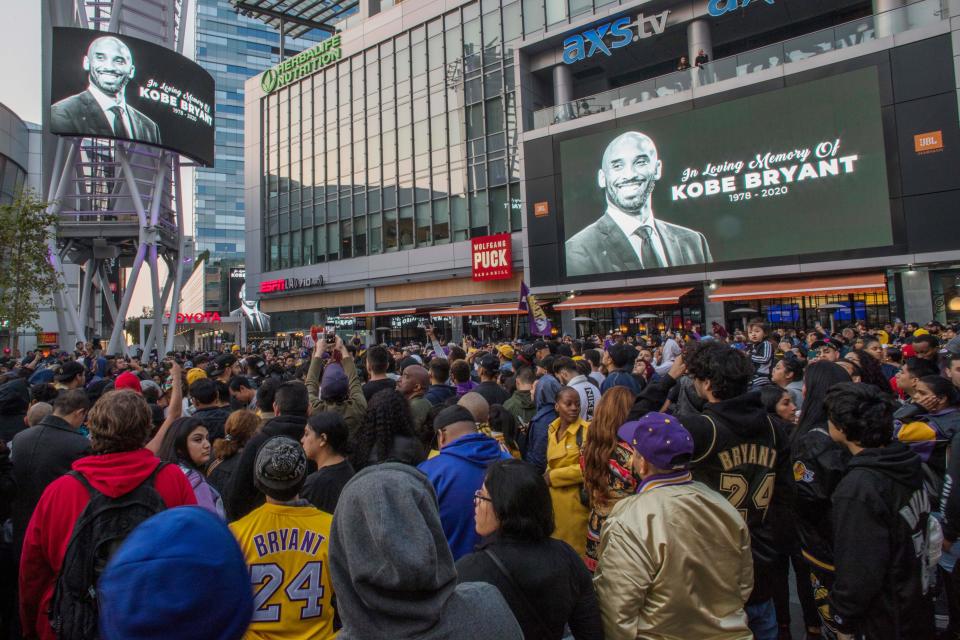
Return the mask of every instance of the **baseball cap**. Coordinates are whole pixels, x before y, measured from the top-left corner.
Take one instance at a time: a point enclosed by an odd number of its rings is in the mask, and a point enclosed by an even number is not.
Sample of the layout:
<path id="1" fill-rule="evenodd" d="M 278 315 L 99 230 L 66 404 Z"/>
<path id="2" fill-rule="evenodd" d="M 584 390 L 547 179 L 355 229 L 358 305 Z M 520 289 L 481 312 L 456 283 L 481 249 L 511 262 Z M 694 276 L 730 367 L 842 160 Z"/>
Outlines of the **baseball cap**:
<path id="1" fill-rule="evenodd" d="M 549 344 L 543 340 L 536 340 L 532 345 L 533 349 L 536 351 L 546 348 L 549 348 Z"/>
<path id="2" fill-rule="evenodd" d="M 480 368 L 492 373 L 496 373 L 500 368 L 500 362 L 498 358 L 492 355 L 487 355 L 482 358 L 479 363 Z"/>
<path id="3" fill-rule="evenodd" d="M 206 373 L 203 369 L 199 368 L 192 368 L 187 371 L 186 376 L 187 385 L 188 387 L 198 380 L 208 377 Z"/>
<path id="4" fill-rule="evenodd" d="M 84 367 L 79 363 L 75 361 L 67 361 L 60 368 L 59 373 L 56 374 L 54 378 L 56 382 L 64 382 L 72 379 L 84 372 Z"/>
<path id="5" fill-rule="evenodd" d="M 837 342 L 829 340 L 818 340 L 811 345 L 811 348 L 815 350 L 824 347 L 828 347 L 838 351 L 840 351 L 841 347 Z"/>
<path id="6" fill-rule="evenodd" d="M 433 425 L 434 431 L 439 431 L 453 424 L 461 422 L 468 422 L 475 425 L 475 420 L 473 415 L 469 410 L 462 406 L 458 405 L 453 405 L 440 411 L 434 419 Z"/>
<path id="7" fill-rule="evenodd" d="M 302 485 L 306 475 L 306 457 L 301 445 L 297 442 L 285 436 L 275 436 L 264 443 L 258 452 L 255 460 L 254 475 L 255 486 L 268 496 L 274 492 L 287 493 L 293 490 L 299 490 Z"/>
<path id="8" fill-rule="evenodd" d="M 515 351 L 513 347 L 509 345 L 501 345 L 497 347 L 497 351 L 500 355 L 509 360 L 513 360 L 515 355 Z"/>
<path id="9" fill-rule="evenodd" d="M 650 412 L 638 420 L 625 423 L 618 430 L 618 437 L 629 445 L 649 462 L 658 468 L 666 470 L 683 469 L 687 467 L 694 449 L 692 437 L 676 417 L 657 412 Z"/>
<path id="10" fill-rule="evenodd" d="M 223 374 L 226 369 L 232 366 L 236 363 L 236 357 L 230 354 L 226 354 L 219 356 L 215 359 L 213 367 L 208 374 L 212 377 L 217 377 Z"/>

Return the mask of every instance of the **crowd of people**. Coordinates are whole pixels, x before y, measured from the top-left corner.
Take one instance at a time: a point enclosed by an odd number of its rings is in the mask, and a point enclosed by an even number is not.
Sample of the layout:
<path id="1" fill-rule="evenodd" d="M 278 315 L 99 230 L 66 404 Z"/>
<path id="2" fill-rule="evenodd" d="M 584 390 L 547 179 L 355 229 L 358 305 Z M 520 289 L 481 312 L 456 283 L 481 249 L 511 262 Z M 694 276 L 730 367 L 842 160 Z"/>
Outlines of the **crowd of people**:
<path id="1" fill-rule="evenodd" d="M 772 328 L 755 318 L 741 331 L 690 326 L 657 336 L 611 334 L 582 338 L 445 342 L 428 326 L 422 343 L 369 346 L 322 331 L 310 345 L 110 357 L 95 343 L 78 343 L 72 352 L 5 354 L 0 368 L 0 638 L 253 638 L 692 639 L 791 639 L 791 573 L 807 639 L 960 639 L 960 489 L 960 375 L 960 338 L 954 325 L 854 323 L 837 331 Z"/>

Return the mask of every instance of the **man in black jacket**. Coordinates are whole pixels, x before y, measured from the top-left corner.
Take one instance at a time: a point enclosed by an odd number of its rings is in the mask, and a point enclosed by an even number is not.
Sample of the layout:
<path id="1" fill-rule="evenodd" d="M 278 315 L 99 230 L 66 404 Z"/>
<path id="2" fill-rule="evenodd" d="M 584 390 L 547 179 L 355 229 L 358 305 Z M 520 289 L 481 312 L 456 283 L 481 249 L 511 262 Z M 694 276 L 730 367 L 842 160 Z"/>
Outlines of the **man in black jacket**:
<path id="1" fill-rule="evenodd" d="M 833 495 L 834 549 L 836 576 L 830 598 L 836 626 L 843 633 L 872 640 L 935 638 L 934 617 L 930 589 L 935 568 L 927 563 L 930 502 L 923 485 L 923 472 L 919 456 L 901 443 L 893 441 L 894 402 L 870 385 L 843 383 L 833 387 L 825 398 L 831 437 L 852 454 L 844 476 Z"/>
<path id="2" fill-rule="evenodd" d="M 216 382 L 209 378 L 201 378 L 190 385 L 189 390 L 190 397 L 196 410 L 193 417 L 199 419 L 208 430 L 208 439 L 212 444 L 217 439 L 224 437 L 225 433 L 224 424 L 230 412 L 220 407 L 219 390 Z"/>
<path id="3" fill-rule="evenodd" d="M 31 398 L 30 391 L 27 381 L 23 379 L 15 379 L 0 385 L 0 438 L 6 442 L 11 442 L 15 436 L 27 427 L 24 420 Z"/>
<path id="4" fill-rule="evenodd" d="M 501 405 L 509 399 L 510 394 L 502 387 L 497 382 L 500 370 L 500 363 L 498 357 L 491 355 L 483 357 L 479 363 L 479 368 L 480 384 L 473 389 L 473 391 L 480 394 L 491 406 L 497 404 Z"/>
<path id="5" fill-rule="evenodd" d="M 755 369 L 746 354 L 718 342 L 710 341 L 697 344 L 683 356 L 677 358 L 667 375 L 641 392 L 627 420 L 637 420 L 648 412 L 659 410 L 678 378 L 686 372 L 691 375 L 698 396 L 706 402 L 701 412 L 679 413 L 678 417 L 694 439 L 694 451 L 690 466 L 694 479 L 723 494 L 743 516 L 750 531 L 754 568 L 754 589 L 745 607 L 751 630 L 758 639 L 776 638 L 778 631 L 772 597 L 772 569 L 778 555 L 772 526 L 765 522 L 767 512 L 774 500 L 781 501 L 788 495 L 791 485 L 789 446 L 783 433 L 768 415 L 757 391 L 748 390 Z"/>
<path id="6" fill-rule="evenodd" d="M 17 434 L 11 445 L 13 470 L 17 491 L 12 508 L 14 539 L 14 552 L 18 558 L 25 531 L 35 508 L 43 492 L 49 484 L 70 471 L 74 461 L 90 454 L 90 441 L 78 431 L 91 404 L 85 390 L 62 391 L 53 402 L 53 413 L 47 416 L 36 426 Z"/>
<path id="7" fill-rule="evenodd" d="M 265 502 L 265 497 L 254 485 L 254 469 L 257 452 L 266 441 L 275 436 L 285 436 L 299 443 L 303 437 L 308 414 L 309 400 L 307 389 L 303 383 L 298 381 L 290 381 L 284 383 L 278 388 L 274 397 L 273 409 L 276 416 L 265 424 L 247 443 L 240 454 L 241 457 L 230 481 L 229 488 L 224 497 L 226 513 L 229 521 L 237 520 Z M 308 472 L 316 470 L 315 464 L 310 462 Z"/>

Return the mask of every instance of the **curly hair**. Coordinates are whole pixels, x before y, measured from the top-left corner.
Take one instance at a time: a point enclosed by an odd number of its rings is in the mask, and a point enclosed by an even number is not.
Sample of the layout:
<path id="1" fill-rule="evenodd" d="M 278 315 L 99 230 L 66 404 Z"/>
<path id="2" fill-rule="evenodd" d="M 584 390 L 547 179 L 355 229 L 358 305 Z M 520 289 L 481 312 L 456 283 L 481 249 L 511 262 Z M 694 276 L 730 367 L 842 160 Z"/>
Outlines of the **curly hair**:
<path id="1" fill-rule="evenodd" d="M 246 409 L 233 411 L 225 421 L 224 428 L 225 433 L 231 439 L 217 438 L 213 444 L 213 459 L 227 459 L 238 453 L 257 430 L 261 421 L 255 413 Z"/>
<path id="2" fill-rule="evenodd" d="M 843 433 L 849 442 L 853 442 L 865 448 L 882 447 L 890 443 L 893 436 L 893 416 L 896 406 L 892 396 L 882 393 L 873 386 L 846 382 L 834 385 L 826 395 L 825 406 L 830 423 Z"/>
<path id="3" fill-rule="evenodd" d="M 754 367 L 747 355 L 740 351 L 715 341 L 699 342 L 687 350 L 684 357 L 688 372 L 696 379 L 709 381 L 714 395 L 720 400 L 728 400 L 746 393 L 754 373 Z"/>
<path id="4" fill-rule="evenodd" d="M 584 485 L 590 496 L 592 504 L 603 507 L 607 504 L 608 472 L 609 461 L 617 445 L 617 431 L 626 421 L 634 402 L 634 394 L 624 386 L 615 386 L 602 396 L 596 408 L 594 418 L 584 440 L 582 448 L 582 461 Z"/>
<path id="5" fill-rule="evenodd" d="M 394 437 L 401 435 L 416 439 L 408 401 L 401 393 L 392 389 L 386 389 L 378 392 L 371 398 L 367 406 L 363 425 L 355 432 L 351 446 L 352 453 L 350 459 L 351 464 L 357 470 L 369 465 L 371 457 L 379 462 L 387 459 L 392 448 Z"/>
<path id="6" fill-rule="evenodd" d="M 152 413 L 144 398 L 133 390 L 125 389 L 109 391 L 99 398 L 88 414 L 87 422 L 90 431 L 91 449 L 96 454 L 116 453 L 134 451 L 144 447 L 152 430 Z"/>

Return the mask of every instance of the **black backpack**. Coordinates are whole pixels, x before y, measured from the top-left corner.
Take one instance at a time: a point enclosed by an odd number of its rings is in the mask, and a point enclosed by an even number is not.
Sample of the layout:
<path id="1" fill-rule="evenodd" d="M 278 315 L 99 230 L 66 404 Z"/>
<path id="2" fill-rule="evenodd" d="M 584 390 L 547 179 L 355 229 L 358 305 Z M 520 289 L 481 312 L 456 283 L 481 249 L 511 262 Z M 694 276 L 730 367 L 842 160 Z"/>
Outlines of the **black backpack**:
<path id="1" fill-rule="evenodd" d="M 50 620 L 57 637 L 63 640 L 85 640 L 98 638 L 97 584 L 109 560 L 125 539 L 141 522 L 166 509 L 166 505 L 154 485 L 156 476 L 167 463 L 161 463 L 143 482 L 130 492 L 117 498 L 110 498 L 93 487 L 81 473 L 72 470 L 70 474 L 85 486 L 90 495 L 89 501 L 75 524 L 58 577 L 51 605 Z"/>

